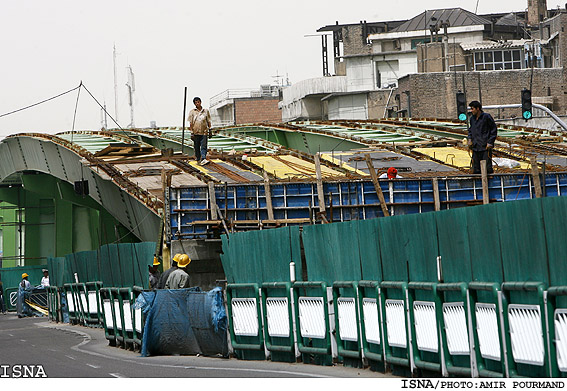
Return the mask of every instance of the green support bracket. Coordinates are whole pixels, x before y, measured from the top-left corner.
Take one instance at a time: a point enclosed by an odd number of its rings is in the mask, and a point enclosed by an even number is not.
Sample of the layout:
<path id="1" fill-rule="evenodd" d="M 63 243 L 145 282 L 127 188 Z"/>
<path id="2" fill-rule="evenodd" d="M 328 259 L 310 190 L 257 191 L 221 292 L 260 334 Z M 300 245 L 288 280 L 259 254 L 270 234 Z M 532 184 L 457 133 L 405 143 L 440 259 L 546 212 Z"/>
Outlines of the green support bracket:
<path id="1" fill-rule="evenodd" d="M 448 326 L 445 321 L 444 313 L 442 308 L 440 319 L 438 319 L 443 337 L 442 342 L 445 366 L 448 373 L 459 377 L 473 377 L 470 358 L 472 356 L 473 352 L 470 345 L 470 332 L 468 327 L 469 323 L 469 307 L 467 297 L 467 284 L 464 282 L 459 282 L 457 283 L 438 283 L 437 288 L 438 292 L 449 291 L 455 291 L 460 293 L 466 322 L 465 326 L 467 331 L 467 342 L 469 346 L 469 356 L 468 367 L 460 366 L 456 364 L 449 350 L 447 332 Z M 443 299 L 442 304 L 447 304 Z"/>
<path id="2" fill-rule="evenodd" d="M 266 348 L 270 351 L 277 351 L 281 352 L 294 353 L 294 340 L 293 319 L 291 301 L 291 293 L 290 295 L 291 286 L 291 282 L 268 282 L 262 284 L 261 290 L 262 292 L 262 305 L 264 317 L 264 331 Z M 287 298 L 287 304 L 288 325 L 289 335 L 286 337 L 279 337 L 282 338 L 287 338 L 287 344 L 284 345 L 272 343 L 272 337 L 269 332 L 269 322 L 267 306 L 268 297 L 273 298 Z M 280 290 L 284 292 L 281 296 L 269 295 L 269 290 Z"/>
<path id="3" fill-rule="evenodd" d="M 327 303 L 327 287 L 326 283 L 321 281 L 311 282 L 298 281 L 293 283 L 294 303 L 295 307 L 296 329 L 298 349 L 301 353 L 325 355 L 331 355 L 331 341 L 329 329 L 329 315 Z M 325 323 L 326 327 L 324 341 L 324 347 L 314 347 L 306 346 L 302 338 L 310 338 L 308 337 L 303 337 L 301 330 L 301 319 L 299 309 L 300 289 L 313 289 L 317 292 L 316 296 L 309 296 L 311 297 L 322 298 L 323 304 Z"/>
<path id="4" fill-rule="evenodd" d="M 439 330 L 439 321 L 442 316 L 441 299 L 437 289 L 438 283 L 430 282 L 408 282 L 409 311 L 410 317 L 410 330 L 412 337 L 411 347 L 413 352 L 414 364 L 417 368 L 437 372 L 442 372 L 441 352 L 442 346 L 441 336 Z M 436 327 L 437 341 L 436 352 L 427 352 L 431 358 L 425 358 L 425 353 L 419 349 L 417 341 L 417 334 L 414 304 L 418 301 L 416 298 L 416 291 L 421 291 L 430 292 L 429 302 L 433 302 L 435 307 Z"/>
<path id="5" fill-rule="evenodd" d="M 375 361 L 382 362 L 384 361 L 384 335 L 382 322 L 383 316 L 382 308 L 380 298 L 380 286 L 378 281 L 366 281 L 364 280 L 359 282 L 359 300 L 358 304 L 361 314 L 361 339 L 362 349 L 365 358 Z M 376 301 L 377 312 L 378 318 L 373 320 L 378 322 L 379 332 L 380 343 L 369 342 L 367 338 L 366 326 L 367 320 L 366 316 L 364 313 L 364 299 L 372 299 Z M 372 345 L 377 346 L 375 350 L 379 350 L 381 353 L 372 352 L 371 349 Z M 367 289 L 370 293 L 366 296 Z"/>
<path id="6" fill-rule="evenodd" d="M 227 301 L 229 326 L 232 348 L 240 350 L 253 350 L 262 351 L 264 347 L 262 328 L 261 321 L 262 323 L 261 309 L 259 295 L 259 288 L 257 283 L 236 283 L 227 285 Z M 256 337 L 256 343 L 241 343 L 236 340 L 240 337 L 235 334 L 234 328 L 233 309 L 233 299 L 240 299 L 240 297 L 237 298 L 233 297 L 233 292 L 248 291 L 253 290 L 252 297 L 245 297 L 255 299 L 255 303 L 257 312 L 257 317 L 258 325 Z"/>
<path id="7" fill-rule="evenodd" d="M 471 318 L 474 341 L 477 366 L 478 373 L 480 377 L 488 377 L 501 378 L 505 377 L 506 371 L 506 361 L 505 341 L 502 334 L 503 326 L 501 318 L 502 308 L 499 300 L 500 284 L 492 282 L 470 282 L 468 285 L 470 299 L 471 313 Z M 494 305 L 494 309 L 496 316 L 500 354 L 500 361 L 493 359 L 483 357 L 480 348 L 480 343 L 478 333 L 479 326 L 477 321 L 476 308 L 477 304 Z M 485 291 L 490 299 L 483 302 L 479 302 L 479 292 Z M 501 366 L 496 371 L 496 363 Z"/>
<path id="8" fill-rule="evenodd" d="M 550 346 L 550 355 L 551 377 L 555 378 L 567 376 L 567 368 L 563 368 L 563 370 L 559 367 L 559 363 L 557 349 L 558 351 L 557 345 L 559 340 L 564 346 L 565 341 L 560 341 L 556 328 L 556 324 L 555 322 L 556 316 L 566 312 L 565 303 L 560 307 L 558 304 L 558 297 L 567 296 L 567 286 L 555 286 L 549 288 L 547 291 L 547 301 L 549 320 L 548 318 Z"/>
<path id="9" fill-rule="evenodd" d="M 361 359 L 361 351 L 362 349 L 360 331 L 360 319 L 358 301 L 358 283 L 350 281 L 335 281 L 332 286 L 334 311 L 335 313 L 335 325 L 338 354 L 340 356 L 348 357 L 357 359 Z M 354 298 L 356 329 L 356 341 L 357 349 L 355 350 L 346 348 L 345 341 L 341 335 L 339 311 L 339 307 L 338 302 L 341 297 L 340 290 L 344 288 L 345 292 L 352 291 L 352 297 L 348 296 L 350 298 Z"/>
<path id="10" fill-rule="evenodd" d="M 381 307 L 385 315 L 384 319 L 383 336 L 385 362 L 388 364 L 408 367 L 412 371 L 412 365 L 410 357 L 410 348 L 411 344 L 410 335 L 410 328 L 407 317 L 408 309 L 407 297 L 408 287 L 408 283 L 401 281 L 384 281 L 380 283 L 380 291 Z M 389 337 L 389 324 L 387 316 L 387 309 L 386 305 L 389 300 L 398 300 L 403 302 L 403 308 L 404 324 L 406 329 L 406 333 L 404 346 L 395 346 L 391 344 Z M 401 298 L 395 298 L 394 292 L 398 292 Z"/>
<path id="11" fill-rule="evenodd" d="M 547 284 L 540 282 L 504 282 L 501 287 L 503 304 L 504 322 L 504 328 L 506 331 L 506 345 L 509 377 L 544 377 L 551 376 L 551 370 L 549 352 L 546 335 L 549 331 L 547 327 L 546 314 L 546 306 L 544 294 Z M 540 311 L 542 333 L 543 353 L 543 365 L 540 366 L 528 363 L 516 363 L 513 353 L 513 348 L 511 340 L 511 332 L 509 318 L 509 308 L 512 304 L 511 301 L 511 292 L 534 292 L 536 296 L 536 301 Z M 523 303 L 512 303 L 515 304 L 525 304 Z"/>

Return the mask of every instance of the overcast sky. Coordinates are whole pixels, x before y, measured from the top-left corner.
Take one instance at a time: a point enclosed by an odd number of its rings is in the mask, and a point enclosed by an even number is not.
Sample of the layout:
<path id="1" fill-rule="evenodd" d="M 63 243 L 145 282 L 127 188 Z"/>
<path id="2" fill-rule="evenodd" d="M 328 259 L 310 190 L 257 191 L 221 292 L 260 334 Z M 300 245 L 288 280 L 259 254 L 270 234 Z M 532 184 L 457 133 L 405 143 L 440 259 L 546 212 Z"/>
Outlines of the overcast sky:
<path id="1" fill-rule="evenodd" d="M 115 116 L 113 49 L 114 44 L 118 53 L 116 59 L 118 102 L 118 123 L 125 128 L 130 122 L 127 83 L 127 66 L 131 67 L 135 76 L 134 119 L 136 127 L 148 127 L 153 120 L 160 126 L 182 126 L 184 87 L 188 87 L 188 109 L 192 108 L 191 97 L 200 96 L 207 108 L 211 97 L 227 89 L 252 89 L 275 81 L 274 75 L 281 75 L 292 83 L 322 75 L 321 38 L 310 36 L 319 28 L 337 21 L 341 24 L 408 19 L 426 10 L 459 7 L 474 12 L 477 1 L 433 0 L 428 1 L 336 0 L 239 1 L 139 0 L 101 0 L 89 2 L 74 0 L 7 0 L 2 2 L 0 22 L 1 64 L 0 115 L 28 106 L 77 87 L 81 81 L 101 104 L 105 103 L 110 114 Z M 101 128 L 101 110 L 85 90 L 81 89 L 39 106 L 0 118 L 0 138 L 10 134 L 25 132 L 55 133 L 72 129 L 76 102 L 79 95 L 74 129 L 96 129 Z M 479 0 L 477 13 L 520 11 L 527 7 L 527 0 Z M 548 8 L 555 8 L 566 1 L 548 0 Z M 329 57 L 332 72 L 332 41 L 328 40 L 331 51 Z M 109 127 L 114 127 L 109 118 Z"/>

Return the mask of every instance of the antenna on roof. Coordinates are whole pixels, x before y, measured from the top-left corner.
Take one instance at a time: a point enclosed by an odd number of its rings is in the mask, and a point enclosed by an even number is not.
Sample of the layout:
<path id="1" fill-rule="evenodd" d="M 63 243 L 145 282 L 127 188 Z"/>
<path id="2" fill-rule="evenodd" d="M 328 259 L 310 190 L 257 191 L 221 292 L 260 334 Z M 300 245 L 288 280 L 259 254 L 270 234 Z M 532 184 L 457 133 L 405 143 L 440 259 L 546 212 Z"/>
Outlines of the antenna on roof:
<path id="1" fill-rule="evenodd" d="M 128 126 L 129 128 L 133 128 L 135 127 L 134 122 L 134 113 L 133 98 L 133 94 L 135 90 L 134 75 L 131 66 L 127 66 L 128 76 L 128 82 L 125 84 L 128 88 L 129 97 L 129 101 L 131 116 L 131 120 L 129 125 Z"/>
<path id="2" fill-rule="evenodd" d="M 475 11 L 475 14 L 477 14 L 479 2 L 479 0 L 477 0 Z"/>

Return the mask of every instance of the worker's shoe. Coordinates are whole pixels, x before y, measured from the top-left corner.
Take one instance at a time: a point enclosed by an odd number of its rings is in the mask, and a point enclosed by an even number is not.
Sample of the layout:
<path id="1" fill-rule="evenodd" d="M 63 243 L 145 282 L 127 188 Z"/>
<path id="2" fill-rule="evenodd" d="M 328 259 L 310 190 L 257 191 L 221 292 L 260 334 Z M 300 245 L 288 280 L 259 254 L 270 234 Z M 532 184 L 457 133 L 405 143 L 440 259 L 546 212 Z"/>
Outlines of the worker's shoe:
<path id="1" fill-rule="evenodd" d="M 204 159 L 199 163 L 202 167 L 203 166 L 209 163 L 209 160 L 205 159 Z"/>

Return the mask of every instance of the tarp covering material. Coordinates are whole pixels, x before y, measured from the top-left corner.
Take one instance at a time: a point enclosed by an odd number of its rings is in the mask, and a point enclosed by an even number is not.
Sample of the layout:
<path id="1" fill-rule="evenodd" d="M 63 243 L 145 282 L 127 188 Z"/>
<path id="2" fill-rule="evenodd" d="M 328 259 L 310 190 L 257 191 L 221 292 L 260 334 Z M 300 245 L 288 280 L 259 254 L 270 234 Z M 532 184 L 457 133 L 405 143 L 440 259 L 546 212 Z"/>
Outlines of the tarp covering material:
<path id="1" fill-rule="evenodd" d="M 223 297 L 221 288 L 216 288 L 208 292 L 203 292 L 196 288 L 187 288 L 189 289 L 162 290 L 143 292 L 137 298 L 134 308 L 141 308 L 146 317 L 143 333 L 143 339 L 141 353 L 143 357 L 154 355 L 192 355 L 197 354 L 226 357 L 228 354 L 227 331 L 227 318 L 223 303 Z"/>

